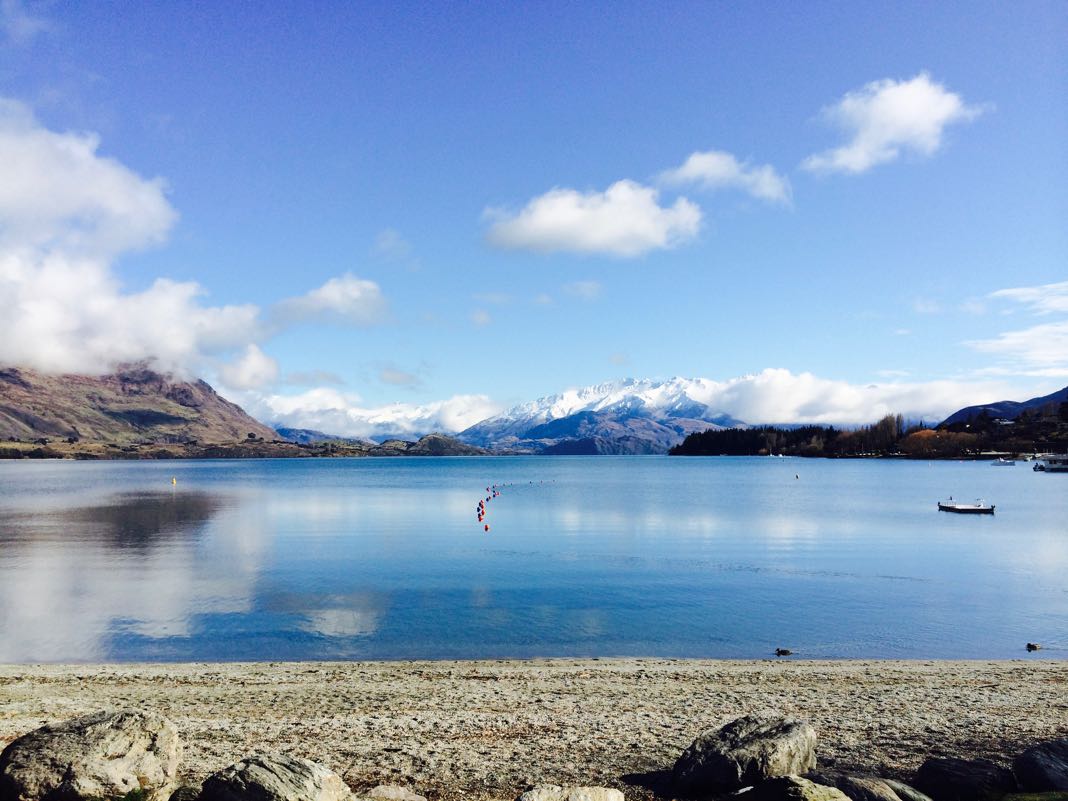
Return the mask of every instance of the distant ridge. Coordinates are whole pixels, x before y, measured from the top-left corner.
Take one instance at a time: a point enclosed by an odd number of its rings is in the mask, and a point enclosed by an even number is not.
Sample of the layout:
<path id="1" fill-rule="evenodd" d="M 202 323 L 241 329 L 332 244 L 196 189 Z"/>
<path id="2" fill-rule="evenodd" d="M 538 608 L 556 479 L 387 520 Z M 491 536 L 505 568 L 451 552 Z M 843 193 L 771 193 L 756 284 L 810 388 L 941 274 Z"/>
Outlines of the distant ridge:
<path id="1" fill-rule="evenodd" d="M 68 375 L 48 375 L 22 368 L 0 368 L 0 439 L 32 442 L 37 439 L 56 438 L 66 440 L 118 444 L 150 443 L 154 444 L 227 443 L 254 438 L 268 441 L 278 438 L 274 430 L 255 420 L 238 406 L 218 395 L 212 387 L 202 380 L 182 381 L 139 364 L 121 367 L 114 373 L 102 376 Z"/>
<path id="2" fill-rule="evenodd" d="M 553 454 L 632 454 L 665 453 L 691 433 L 710 429 L 745 426 L 743 422 L 707 405 L 701 398 L 711 396 L 711 383 L 703 379 L 674 378 L 666 381 L 641 380 L 630 378 L 566 391 L 515 406 L 504 413 L 480 422 L 456 435 L 463 441 L 492 449 Z"/>
<path id="3" fill-rule="evenodd" d="M 953 425 L 970 423 L 983 414 L 992 419 L 1016 420 L 1021 414 L 1028 411 L 1055 412 L 1057 407 L 1062 403 L 1068 402 L 1068 386 L 1048 395 L 1034 398 L 1020 402 L 1008 400 L 966 407 L 952 414 L 941 423 L 939 427 L 947 427 Z"/>

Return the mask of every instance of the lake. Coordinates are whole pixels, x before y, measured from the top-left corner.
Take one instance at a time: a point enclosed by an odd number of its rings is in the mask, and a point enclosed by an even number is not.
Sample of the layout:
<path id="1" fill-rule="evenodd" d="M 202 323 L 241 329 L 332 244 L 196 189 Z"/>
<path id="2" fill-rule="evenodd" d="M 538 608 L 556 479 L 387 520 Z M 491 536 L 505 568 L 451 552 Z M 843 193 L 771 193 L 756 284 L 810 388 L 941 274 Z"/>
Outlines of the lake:
<path id="1" fill-rule="evenodd" d="M 768 657 L 780 646 L 807 658 L 1061 658 L 1068 656 L 1068 476 L 973 462 L 715 457 L 471 457 L 436 458 L 118 462 L 0 462 L 0 662 L 476 658 L 563 656 Z M 936 501 L 951 496 L 997 503 L 995 516 L 955 515 L 936 511 Z M 476 507 L 495 483 L 502 493 L 487 503 L 486 532 L 476 518 Z M 1028 657 L 1025 642 L 1041 642 L 1045 650 Z"/>

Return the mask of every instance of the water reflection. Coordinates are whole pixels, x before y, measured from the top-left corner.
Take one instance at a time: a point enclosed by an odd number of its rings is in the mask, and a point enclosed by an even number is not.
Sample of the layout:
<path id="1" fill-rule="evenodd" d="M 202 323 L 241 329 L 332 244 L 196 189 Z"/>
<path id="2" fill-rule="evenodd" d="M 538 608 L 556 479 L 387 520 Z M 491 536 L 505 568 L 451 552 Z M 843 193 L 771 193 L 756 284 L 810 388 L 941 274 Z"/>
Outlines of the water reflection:
<path id="1" fill-rule="evenodd" d="M 247 521 L 231 514 L 220 495 L 202 492 L 124 493 L 93 505 L 65 508 L 59 501 L 37 514 L 0 509 L 0 530 L 5 534 L 0 563 L 0 662 L 76 660 L 87 661 L 114 658 L 116 642 L 133 638 L 188 638 L 194 634 L 193 615 L 206 612 L 241 613 L 250 610 L 253 584 L 262 560 L 260 537 Z M 212 535 L 209 524 L 224 516 L 226 537 Z"/>

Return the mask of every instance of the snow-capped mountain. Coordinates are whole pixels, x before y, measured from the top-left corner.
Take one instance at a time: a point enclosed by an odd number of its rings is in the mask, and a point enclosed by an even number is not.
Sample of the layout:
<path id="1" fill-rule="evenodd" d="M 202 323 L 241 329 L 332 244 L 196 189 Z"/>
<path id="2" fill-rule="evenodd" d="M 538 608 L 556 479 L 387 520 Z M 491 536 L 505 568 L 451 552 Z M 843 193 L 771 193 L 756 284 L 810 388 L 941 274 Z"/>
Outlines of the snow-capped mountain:
<path id="1" fill-rule="evenodd" d="M 719 385 L 704 379 L 673 378 L 665 381 L 628 379 L 569 390 L 515 406 L 504 413 L 484 420 L 460 433 L 458 439 L 485 447 L 556 452 L 611 453 L 663 453 L 690 433 L 718 427 L 740 426 L 741 422 L 708 405 Z"/>

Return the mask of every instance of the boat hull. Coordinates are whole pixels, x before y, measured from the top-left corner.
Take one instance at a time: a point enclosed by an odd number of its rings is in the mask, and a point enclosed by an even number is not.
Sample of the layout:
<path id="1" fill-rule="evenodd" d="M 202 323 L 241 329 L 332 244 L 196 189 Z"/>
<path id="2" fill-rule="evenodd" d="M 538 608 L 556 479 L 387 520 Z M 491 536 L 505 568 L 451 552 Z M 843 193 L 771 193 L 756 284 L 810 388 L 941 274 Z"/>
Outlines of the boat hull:
<path id="1" fill-rule="evenodd" d="M 946 504 L 939 502 L 938 507 L 939 511 L 943 511 L 961 514 L 994 514 L 994 505 L 987 506 Z"/>

